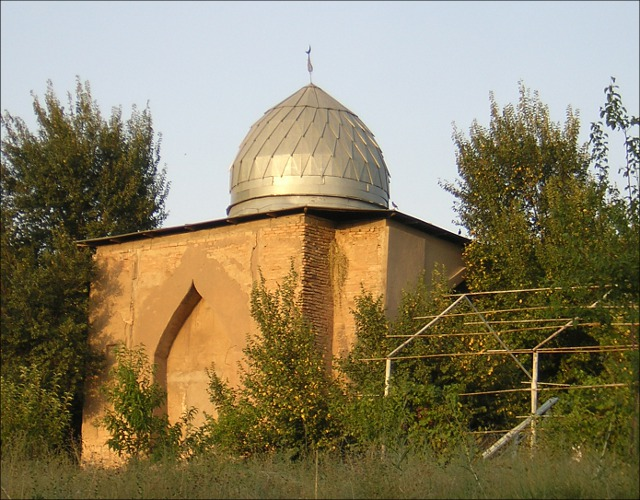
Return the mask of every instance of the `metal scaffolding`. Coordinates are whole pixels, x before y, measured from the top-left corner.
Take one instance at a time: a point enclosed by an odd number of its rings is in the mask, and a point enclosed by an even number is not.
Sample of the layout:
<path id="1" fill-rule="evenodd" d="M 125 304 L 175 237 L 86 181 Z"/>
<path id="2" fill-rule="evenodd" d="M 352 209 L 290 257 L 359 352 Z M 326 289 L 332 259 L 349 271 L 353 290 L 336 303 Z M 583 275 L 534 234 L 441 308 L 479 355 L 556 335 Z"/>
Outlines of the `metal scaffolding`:
<path id="1" fill-rule="evenodd" d="M 599 322 L 587 321 L 579 315 L 569 317 L 565 315 L 558 317 L 524 318 L 518 315 L 551 310 L 550 306 L 525 306 L 518 308 L 491 309 L 484 311 L 478 309 L 473 299 L 483 295 L 549 293 L 566 290 L 556 287 L 471 293 L 448 295 L 454 301 L 437 315 L 416 317 L 415 320 L 430 320 L 413 334 L 408 336 L 394 335 L 388 336 L 398 338 L 409 337 L 383 358 L 368 358 L 361 361 L 385 361 L 384 397 L 388 397 L 391 384 L 393 364 L 403 360 L 448 357 L 483 356 L 504 355 L 510 357 L 526 377 L 526 383 L 529 387 L 459 394 L 459 396 L 469 396 L 530 391 L 530 414 L 525 421 L 510 431 L 517 433 L 529 425 L 531 433 L 531 444 L 535 446 L 536 436 L 536 417 L 542 408 L 538 406 L 539 391 L 576 389 L 624 387 L 628 384 L 617 383 L 596 385 L 576 385 L 544 383 L 539 380 L 539 365 L 540 355 L 583 353 L 601 353 L 624 352 L 638 349 L 637 322 L 612 322 L 607 326 L 637 328 L 631 343 L 606 345 L 589 345 L 549 347 L 548 343 L 568 330 L 577 327 L 586 328 L 602 326 Z M 501 349 L 489 349 L 478 351 L 438 352 L 429 354 L 402 356 L 401 352 L 410 344 L 419 339 L 431 338 L 488 336 L 496 340 Z M 511 348 L 502 336 L 505 334 L 515 334 L 521 332 L 534 332 L 545 333 L 545 337 L 534 346 L 529 348 Z M 449 318 L 463 319 L 463 327 L 484 327 L 484 331 L 458 331 L 430 333 L 434 327 Z M 581 308 L 584 312 L 600 307 L 607 310 L 616 309 L 605 302 L 610 291 L 606 291 L 601 298 Z M 531 368 L 526 367 L 517 356 L 522 354 L 531 355 Z M 496 320 L 487 318 L 501 314 L 516 315 L 512 318 Z M 545 408 L 543 413 L 556 403 L 558 398 L 552 398 L 553 402 Z M 587 287 L 596 291 L 599 287 Z M 465 306 L 468 311 L 460 311 Z M 582 288 L 574 286 L 571 290 Z M 506 325 L 506 329 L 499 328 Z M 637 308 L 637 304 L 631 307 Z"/>

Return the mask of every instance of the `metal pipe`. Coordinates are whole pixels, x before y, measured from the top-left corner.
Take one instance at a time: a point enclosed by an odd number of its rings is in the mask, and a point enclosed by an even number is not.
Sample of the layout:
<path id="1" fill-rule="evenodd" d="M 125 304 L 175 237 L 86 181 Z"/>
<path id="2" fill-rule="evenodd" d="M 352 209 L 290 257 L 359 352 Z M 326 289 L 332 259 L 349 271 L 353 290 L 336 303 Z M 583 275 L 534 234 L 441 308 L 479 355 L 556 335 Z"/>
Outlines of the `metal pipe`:
<path id="1" fill-rule="evenodd" d="M 532 378 L 530 373 L 528 371 L 511 351 L 500 337 L 486 320 L 480 313 L 470 299 L 466 295 L 462 296 L 465 298 L 470 306 L 478 315 L 482 320 L 487 328 L 494 336 L 498 341 L 505 351 L 507 351 L 521 369 L 527 376 L 530 380 Z"/>
<path id="2" fill-rule="evenodd" d="M 553 405 L 557 403 L 558 399 L 557 397 L 553 397 L 543 404 L 536 412 L 537 413 L 531 415 L 521 423 L 510 431 L 482 454 L 483 459 L 489 458 L 492 456 L 501 448 L 512 439 L 530 423 L 532 419 L 538 416 L 544 415 Z"/>
<path id="3" fill-rule="evenodd" d="M 426 325 L 390 353 L 386 356 L 385 379 L 385 385 L 384 396 L 386 397 L 389 392 L 391 373 L 391 358 L 401 350 L 413 340 L 427 329 L 436 323 L 451 310 L 457 306 L 465 297 L 464 295 L 457 299 L 441 313 Z"/>

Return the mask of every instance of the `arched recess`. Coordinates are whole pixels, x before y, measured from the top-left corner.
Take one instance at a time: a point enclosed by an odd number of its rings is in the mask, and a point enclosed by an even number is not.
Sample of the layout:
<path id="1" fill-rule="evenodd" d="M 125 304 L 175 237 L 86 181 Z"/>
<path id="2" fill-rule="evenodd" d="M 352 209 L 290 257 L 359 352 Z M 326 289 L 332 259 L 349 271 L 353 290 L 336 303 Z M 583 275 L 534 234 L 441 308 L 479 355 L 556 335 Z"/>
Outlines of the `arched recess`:
<path id="1" fill-rule="evenodd" d="M 157 368 L 156 375 L 156 381 L 167 391 L 168 387 L 167 380 L 167 362 L 171 348 L 179 332 L 202 298 L 192 281 L 191 286 L 171 317 L 160 338 L 154 354 L 154 362 Z"/>

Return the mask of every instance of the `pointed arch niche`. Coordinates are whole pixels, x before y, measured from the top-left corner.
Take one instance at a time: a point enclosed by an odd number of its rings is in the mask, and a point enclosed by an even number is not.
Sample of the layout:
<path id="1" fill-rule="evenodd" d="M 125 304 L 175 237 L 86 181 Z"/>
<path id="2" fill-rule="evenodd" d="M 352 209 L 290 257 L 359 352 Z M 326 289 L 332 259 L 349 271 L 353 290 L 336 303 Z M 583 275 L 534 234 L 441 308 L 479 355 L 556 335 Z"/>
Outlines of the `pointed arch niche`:
<path id="1" fill-rule="evenodd" d="M 154 356 L 154 361 L 157 367 L 156 380 L 165 388 L 167 395 L 166 411 L 171 423 L 175 423 L 185 410 L 193 406 L 199 410 L 194 422 L 197 426 L 204 420 L 202 412 L 210 406 L 207 389 L 208 379 L 206 372 L 212 361 L 210 353 L 215 325 L 214 311 L 202 297 L 192 282 L 190 288 L 174 312 L 160 338 Z"/>

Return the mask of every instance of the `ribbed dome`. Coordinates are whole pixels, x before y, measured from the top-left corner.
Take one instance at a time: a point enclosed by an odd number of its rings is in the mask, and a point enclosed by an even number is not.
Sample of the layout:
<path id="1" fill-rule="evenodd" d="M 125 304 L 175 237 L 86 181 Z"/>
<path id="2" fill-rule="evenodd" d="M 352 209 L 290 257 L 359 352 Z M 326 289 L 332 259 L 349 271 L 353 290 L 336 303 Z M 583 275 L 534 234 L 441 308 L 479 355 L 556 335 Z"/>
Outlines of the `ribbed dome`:
<path id="1" fill-rule="evenodd" d="M 389 197 L 389 174 L 380 149 L 371 132 L 358 117 L 318 87 L 310 84 L 269 110 L 251 127 L 231 167 L 230 178 L 231 203 L 227 211 L 230 217 L 300 206 L 340 208 L 388 209 Z"/>

